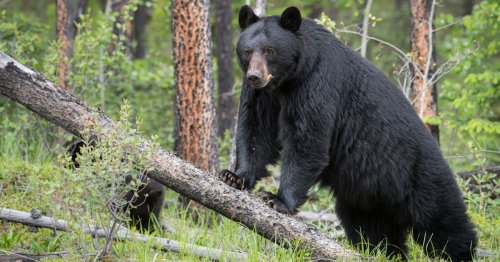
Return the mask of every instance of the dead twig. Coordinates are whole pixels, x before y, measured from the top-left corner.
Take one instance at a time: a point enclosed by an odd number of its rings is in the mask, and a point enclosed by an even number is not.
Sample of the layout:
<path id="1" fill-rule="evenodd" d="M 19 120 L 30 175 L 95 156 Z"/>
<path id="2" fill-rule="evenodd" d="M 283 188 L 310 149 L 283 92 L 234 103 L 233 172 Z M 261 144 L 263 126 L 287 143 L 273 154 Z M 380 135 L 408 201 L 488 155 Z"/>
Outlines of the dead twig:
<path id="1" fill-rule="evenodd" d="M 116 239 L 124 241 L 135 241 L 148 242 L 152 240 L 161 245 L 160 249 L 163 251 L 168 251 L 188 254 L 194 256 L 216 260 L 231 258 L 239 261 L 248 259 L 247 253 L 228 251 L 185 243 L 181 243 L 170 239 L 148 236 L 130 231 L 131 230 L 119 225 L 114 236 Z M 46 216 L 41 216 L 37 218 L 33 218 L 31 213 L 3 208 L 0 211 L 0 219 L 16 223 L 19 223 L 31 226 L 46 228 L 68 232 L 74 231 L 75 230 L 69 227 L 67 221 Z M 110 232 L 107 229 L 99 228 L 93 225 L 86 225 L 78 227 L 85 233 L 93 235 L 95 237 L 108 238 Z"/>

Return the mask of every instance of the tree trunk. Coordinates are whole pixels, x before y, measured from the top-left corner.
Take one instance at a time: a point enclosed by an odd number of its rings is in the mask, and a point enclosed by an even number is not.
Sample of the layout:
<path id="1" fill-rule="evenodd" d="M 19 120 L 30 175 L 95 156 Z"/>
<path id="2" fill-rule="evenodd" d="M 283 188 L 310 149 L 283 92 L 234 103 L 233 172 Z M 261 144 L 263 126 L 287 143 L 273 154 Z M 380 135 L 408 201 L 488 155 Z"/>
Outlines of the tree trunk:
<path id="1" fill-rule="evenodd" d="M 65 90 L 69 90 L 67 75 L 71 68 L 70 60 L 73 56 L 73 41 L 77 32 L 76 23 L 80 22 L 80 17 L 86 8 L 89 0 L 80 0 L 76 9 L 74 8 L 71 0 L 56 0 L 56 37 L 61 46 L 58 52 L 61 59 L 58 64 L 57 76 L 58 78 L 58 85 Z"/>
<path id="2" fill-rule="evenodd" d="M 410 95 L 412 105 L 422 119 L 438 116 L 437 91 L 435 83 L 430 82 L 435 68 L 433 32 L 434 4 L 434 0 L 410 0 L 411 20 L 411 45 L 412 59 L 417 68 L 413 67 L 413 78 Z M 439 130 L 438 125 L 430 124 L 425 124 L 435 138 L 439 143 Z"/>
<path id="3" fill-rule="evenodd" d="M 366 57 L 366 54 L 368 42 L 368 31 L 370 20 L 369 22 L 369 17 L 373 0 L 366 0 L 365 8 L 364 12 L 362 28 L 362 36 L 361 40 L 362 40 L 360 53 L 362 57 Z"/>
<path id="4" fill-rule="evenodd" d="M 244 191 L 239 191 L 228 186 L 206 172 L 199 169 L 170 153 L 162 150 L 155 152 L 150 164 L 153 168 L 153 172 L 147 173 L 149 177 L 163 184 L 177 192 L 206 206 L 233 220 L 242 224 L 271 240 L 291 248 L 297 248 L 310 250 L 315 258 L 330 260 L 338 259 L 343 260 L 355 260 L 359 255 L 343 247 L 317 230 L 302 223 L 287 215 L 281 214 L 270 208 L 259 199 Z M 15 61 L 0 51 L 0 93 L 25 106 L 29 109 L 57 125 L 78 136 L 87 127 L 97 127 L 102 131 L 111 130 L 122 132 L 114 128 L 114 122 L 105 115 L 102 111 L 93 109 L 86 104 L 36 73 Z M 150 143 L 144 143 L 141 148 L 144 153 L 151 150 Z M 103 132 L 108 135 L 113 132 Z"/>
<path id="5" fill-rule="evenodd" d="M 177 132 L 176 151 L 181 158 L 213 174 L 218 171 L 218 156 L 215 113 L 213 101 L 213 85 L 211 51 L 211 39 L 209 21 L 209 0 L 172 0 L 173 48 L 176 90 L 176 116 Z"/>
<path id="6" fill-rule="evenodd" d="M 405 0 L 395 0 L 396 10 L 399 11 L 397 12 L 402 11 L 404 3 L 405 3 Z"/>
<path id="7" fill-rule="evenodd" d="M 257 16 L 261 17 L 265 15 L 266 11 L 266 0 L 256 0 L 255 2 L 255 6 L 254 11 Z"/>
<path id="8" fill-rule="evenodd" d="M 134 39 L 137 43 L 135 48 L 133 52 L 133 59 L 144 59 L 146 52 L 146 38 L 145 34 L 146 30 L 146 26 L 149 22 L 151 18 L 151 9 L 141 4 L 134 13 L 133 30 L 133 35 Z"/>
<path id="9" fill-rule="evenodd" d="M 306 8 L 310 10 L 308 17 L 312 19 L 318 19 L 320 16 L 324 11 L 324 9 L 321 3 L 316 1 L 307 5 Z"/>
<path id="10" fill-rule="evenodd" d="M 473 9 L 474 5 L 474 0 L 463 0 L 462 3 L 463 16 L 466 16 L 472 14 Z"/>
<path id="11" fill-rule="evenodd" d="M 218 73 L 218 105 L 217 109 L 218 123 L 218 133 L 219 137 L 223 137 L 225 131 L 229 129 L 232 135 L 233 134 L 234 116 L 234 81 L 233 58 L 234 51 L 232 47 L 231 6 L 231 0 L 217 0 L 215 3 L 215 31 Z"/>

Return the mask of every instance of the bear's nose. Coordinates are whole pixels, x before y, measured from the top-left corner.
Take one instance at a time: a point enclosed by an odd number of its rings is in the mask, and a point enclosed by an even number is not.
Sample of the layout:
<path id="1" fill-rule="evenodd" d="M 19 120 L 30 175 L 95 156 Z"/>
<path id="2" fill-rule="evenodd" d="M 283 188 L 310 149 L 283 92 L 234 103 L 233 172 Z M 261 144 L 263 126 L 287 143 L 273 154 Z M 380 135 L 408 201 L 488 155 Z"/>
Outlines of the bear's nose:
<path id="1" fill-rule="evenodd" d="M 260 72 L 248 72 L 247 75 L 247 79 L 252 83 L 254 83 L 260 80 L 262 76 Z"/>

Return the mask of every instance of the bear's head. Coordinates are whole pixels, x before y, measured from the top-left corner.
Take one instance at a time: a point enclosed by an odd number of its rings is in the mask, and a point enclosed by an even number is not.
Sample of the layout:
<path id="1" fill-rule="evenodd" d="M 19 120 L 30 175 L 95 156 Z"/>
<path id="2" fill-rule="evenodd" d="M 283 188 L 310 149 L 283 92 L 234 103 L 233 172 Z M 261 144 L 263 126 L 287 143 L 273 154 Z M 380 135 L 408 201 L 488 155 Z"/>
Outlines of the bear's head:
<path id="1" fill-rule="evenodd" d="M 301 26 L 302 20 L 299 9 L 295 7 L 289 7 L 283 12 L 281 16 L 272 16 L 259 18 L 249 6 L 245 5 L 240 9 L 239 18 L 239 24 L 242 31 L 237 46 L 237 55 L 240 66 L 245 74 L 245 80 L 252 88 L 273 90 L 281 86 L 281 84 L 291 77 L 295 75 L 300 53 L 300 45 L 298 36 L 298 32 Z"/>

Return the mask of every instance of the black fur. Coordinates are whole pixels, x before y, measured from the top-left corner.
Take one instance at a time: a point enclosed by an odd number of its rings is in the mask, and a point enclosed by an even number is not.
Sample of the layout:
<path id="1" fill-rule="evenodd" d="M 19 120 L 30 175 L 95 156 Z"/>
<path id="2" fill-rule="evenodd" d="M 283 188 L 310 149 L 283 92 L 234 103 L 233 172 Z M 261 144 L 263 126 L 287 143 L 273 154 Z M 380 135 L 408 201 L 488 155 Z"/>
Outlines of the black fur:
<path id="1" fill-rule="evenodd" d="M 360 244 L 362 238 L 374 246 L 381 243 L 389 255 L 405 255 L 407 234 L 411 229 L 415 239 L 424 246 L 429 255 L 449 256 L 453 261 L 471 261 L 477 242 L 476 233 L 466 214 L 465 206 L 453 174 L 443 157 L 437 144 L 398 87 L 371 63 L 346 46 L 323 27 L 310 20 L 297 18 L 297 11 L 287 9 L 282 15 L 261 18 L 245 26 L 237 45 L 237 54 L 240 65 L 245 74 L 254 55 L 265 56 L 268 71 L 273 77 L 265 88 L 255 88 L 244 78 L 240 104 L 237 135 L 237 167 L 235 172 L 223 171 L 219 177 L 236 188 L 252 188 L 258 179 L 268 175 L 266 165 L 282 161 L 280 184 L 277 194 L 264 193 L 263 198 L 272 207 L 281 212 L 292 214 L 306 201 L 308 190 L 318 182 L 330 188 L 336 197 L 336 209 L 350 241 L 354 244 Z M 268 53 L 261 51 L 270 48 L 275 52 Z M 248 6 L 241 11 L 248 15 Z M 295 31 L 294 25 L 298 23 L 300 27 Z"/>
<path id="2" fill-rule="evenodd" d="M 165 187 L 155 180 L 146 178 L 145 184 L 141 186 L 137 190 L 137 195 L 135 199 L 133 199 L 134 191 L 127 192 L 125 199 L 132 205 L 125 207 L 128 209 L 131 220 L 130 222 L 132 226 L 135 226 L 138 230 L 153 231 L 155 227 L 154 228 L 153 218 L 160 227 L 162 226 L 160 219 L 160 213 L 163 206 L 165 191 Z M 131 177 L 127 175 L 127 182 L 130 182 Z"/>
<path id="3" fill-rule="evenodd" d="M 250 6 L 246 5 L 242 7 L 239 14 L 239 24 L 241 29 L 244 29 L 249 25 L 257 21 L 259 18 L 253 11 Z"/>
<path id="4" fill-rule="evenodd" d="M 160 211 L 163 206 L 165 191 L 165 187 L 158 182 L 152 179 L 146 178 L 148 180 L 136 190 L 137 195 L 134 199 L 134 191 L 130 190 L 125 196 L 125 198 L 130 204 L 124 207 L 124 211 L 129 212 L 130 220 L 130 226 L 135 226 L 138 230 L 149 231 L 154 231 L 154 225 L 151 219 L 154 219 L 160 223 Z M 74 168 L 79 168 L 80 165 L 77 160 L 78 156 L 81 152 L 81 147 L 86 144 L 80 140 L 75 140 L 68 145 L 68 153 L 70 154 L 72 162 Z M 132 177 L 129 174 L 125 179 L 127 184 L 131 182 Z"/>

